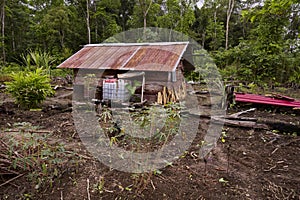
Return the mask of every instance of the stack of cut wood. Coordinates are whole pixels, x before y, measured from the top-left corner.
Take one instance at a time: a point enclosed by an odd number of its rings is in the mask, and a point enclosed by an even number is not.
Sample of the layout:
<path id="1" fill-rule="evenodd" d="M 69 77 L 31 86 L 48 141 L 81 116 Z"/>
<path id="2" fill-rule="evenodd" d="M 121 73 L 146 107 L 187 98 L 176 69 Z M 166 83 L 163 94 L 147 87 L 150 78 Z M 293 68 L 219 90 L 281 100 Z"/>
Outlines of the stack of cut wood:
<path id="1" fill-rule="evenodd" d="M 163 90 L 157 93 L 157 103 L 160 104 L 164 104 L 164 105 L 170 102 L 177 102 L 185 98 L 186 94 L 186 90 L 185 83 L 181 83 L 183 84 L 178 87 L 179 88 L 169 87 L 163 87 Z"/>

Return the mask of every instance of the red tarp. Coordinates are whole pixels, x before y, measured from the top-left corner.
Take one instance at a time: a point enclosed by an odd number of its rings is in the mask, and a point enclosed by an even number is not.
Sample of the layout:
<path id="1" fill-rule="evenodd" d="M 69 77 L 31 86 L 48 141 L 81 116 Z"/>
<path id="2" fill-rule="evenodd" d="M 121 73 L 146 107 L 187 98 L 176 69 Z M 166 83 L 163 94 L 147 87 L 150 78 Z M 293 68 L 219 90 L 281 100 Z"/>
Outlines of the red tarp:
<path id="1" fill-rule="evenodd" d="M 271 105 L 282 106 L 296 107 L 300 108 L 300 101 L 298 101 L 292 98 L 284 96 L 278 95 L 274 95 L 271 97 L 259 95 L 243 93 L 235 93 L 235 101 L 238 102 L 252 103 L 265 104 Z"/>

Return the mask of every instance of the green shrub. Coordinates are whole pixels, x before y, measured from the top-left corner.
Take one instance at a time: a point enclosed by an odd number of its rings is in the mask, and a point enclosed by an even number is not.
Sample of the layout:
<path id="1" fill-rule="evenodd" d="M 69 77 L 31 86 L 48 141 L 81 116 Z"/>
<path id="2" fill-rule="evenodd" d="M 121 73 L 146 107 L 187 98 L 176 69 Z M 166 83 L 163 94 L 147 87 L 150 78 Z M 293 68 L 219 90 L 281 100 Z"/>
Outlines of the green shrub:
<path id="1" fill-rule="evenodd" d="M 56 69 L 52 69 L 51 72 L 51 77 L 65 77 L 69 75 L 73 76 L 71 75 L 73 75 L 73 71 L 71 69 L 67 69 L 55 68 Z"/>
<path id="2" fill-rule="evenodd" d="M 8 63 L 8 64 L 4 66 L 5 65 L 0 65 L 0 83 L 5 83 L 3 82 L 11 81 L 10 73 L 11 74 L 13 72 L 17 72 L 22 71 L 21 67 L 17 64 L 13 63 Z"/>
<path id="3" fill-rule="evenodd" d="M 19 65 L 15 63 L 7 63 L 7 64 L 0 67 L 0 71 L 1 75 L 8 75 L 12 73 L 13 72 L 18 72 L 24 70 L 24 68 L 23 68 Z"/>
<path id="4" fill-rule="evenodd" d="M 55 58 L 50 55 L 50 54 L 37 49 L 38 50 L 29 50 L 27 54 L 22 54 L 21 57 L 23 61 L 23 62 L 28 69 L 31 70 L 38 68 L 42 68 L 43 67 L 50 75 L 51 71 L 51 67 L 55 60 Z"/>
<path id="5" fill-rule="evenodd" d="M 47 75 L 44 74 L 42 69 L 38 67 L 35 71 L 31 72 L 21 72 L 13 73 L 11 74 L 12 80 L 11 82 L 6 82 L 7 88 L 7 92 L 11 94 L 15 99 L 16 103 L 25 108 L 37 108 L 46 98 L 48 96 L 52 95 L 54 92 L 50 84 L 50 80 Z"/>

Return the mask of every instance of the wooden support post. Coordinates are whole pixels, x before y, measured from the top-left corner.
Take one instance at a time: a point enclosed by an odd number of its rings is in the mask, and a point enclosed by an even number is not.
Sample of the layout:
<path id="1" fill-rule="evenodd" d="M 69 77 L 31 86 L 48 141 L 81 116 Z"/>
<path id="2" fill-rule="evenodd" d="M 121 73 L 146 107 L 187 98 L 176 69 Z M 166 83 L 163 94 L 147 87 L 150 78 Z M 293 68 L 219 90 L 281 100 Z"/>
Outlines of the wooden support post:
<path id="1" fill-rule="evenodd" d="M 141 96 L 141 104 L 143 101 L 144 94 L 145 80 L 145 73 L 143 73 L 142 82 Z"/>

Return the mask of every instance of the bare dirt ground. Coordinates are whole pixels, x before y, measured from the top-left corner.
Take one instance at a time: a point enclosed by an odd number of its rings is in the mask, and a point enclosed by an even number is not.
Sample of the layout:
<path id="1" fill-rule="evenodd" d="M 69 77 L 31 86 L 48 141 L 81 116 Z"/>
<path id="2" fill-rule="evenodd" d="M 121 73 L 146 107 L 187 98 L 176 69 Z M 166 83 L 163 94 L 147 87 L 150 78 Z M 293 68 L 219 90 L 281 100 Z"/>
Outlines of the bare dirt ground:
<path id="1" fill-rule="evenodd" d="M 106 166 L 91 156 L 82 143 L 75 129 L 70 109 L 71 105 L 70 100 L 53 98 L 48 99 L 43 105 L 43 109 L 39 111 L 28 111 L 20 109 L 2 90 L 0 96 L 0 128 L 2 136 L 12 134 L 16 128 L 21 134 L 27 131 L 20 131 L 20 123 L 23 130 L 25 124 L 35 127 L 36 134 L 48 134 L 47 145 L 51 147 L 61 143 L 65 148 L 61 152 L 68 156 L 54 168 L 50 166 L 47 173 L 44 166 L 38 171 L 22 169 L 15 173 L 0 173 L 0 199 L 67 199 L 72 200 L 81 199 L 198 199 L 300 199 L 300 130 L 292 133 L 281 131 L 224 126 L 224 134 L 223 141 L 219 140 L 216 147 L 209 154 L 205 160 L 199 158 L 197 154 L 202 135 L 209 125 L 204 121 L 200 125 L 193 143 L 183 156 L 168 166 L 155 173 L 134 174 L 117 171 Z M 283 110 L 266 107 L 258 108 L 255 112 L 246 114 L 247 117 L 254 117 L 262 119 L 274 119 L 289 123 L 300 123 L 300 113 L 289 109 Z M 229 111 L 233 113 L 247 108 L 242 106 Z M 3 160 L 0 160 L 0 168 L 6 166 Z M 51 173 L 49 169 L 55 169 Z"/>

